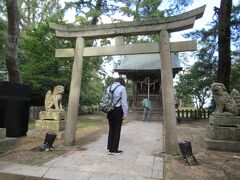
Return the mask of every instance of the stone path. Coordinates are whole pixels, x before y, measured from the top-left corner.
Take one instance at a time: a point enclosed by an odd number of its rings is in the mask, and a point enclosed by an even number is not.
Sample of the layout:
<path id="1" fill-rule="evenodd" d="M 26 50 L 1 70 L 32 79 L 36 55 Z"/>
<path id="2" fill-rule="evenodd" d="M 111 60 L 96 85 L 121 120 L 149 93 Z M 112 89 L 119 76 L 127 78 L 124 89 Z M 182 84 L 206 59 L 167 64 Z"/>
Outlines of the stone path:
<path id="1" fill-rule="evenodd" d="M 91 180 L 106 180 L 110 179 L 114 180 L 133 179 L 163 179 L 163 161 L 161 157 L 157 156 L 161 151 L 162 147 L 162 123 L 156 122 L 144 123 L 140 121 L 133 121 L 123 125 L 122 130 L 120 144 L 120 149 L 123 150 L 123 154 L 119 155 L 109 155 L 106 150 L 107 136 L 106 134 L 102 136 L 96 141 L 87 145 L 80 151 L 70 151 L 66 154 L 55 159 L 40 166 L 31 166 L 15 164 L 3 164 L 7 162 L 0 162 L 0 176 L 5 174 L 18 174 L 24 176 L 38 177 L 45 179 L 61 179 L 82 180 L 86 179 Z"/>

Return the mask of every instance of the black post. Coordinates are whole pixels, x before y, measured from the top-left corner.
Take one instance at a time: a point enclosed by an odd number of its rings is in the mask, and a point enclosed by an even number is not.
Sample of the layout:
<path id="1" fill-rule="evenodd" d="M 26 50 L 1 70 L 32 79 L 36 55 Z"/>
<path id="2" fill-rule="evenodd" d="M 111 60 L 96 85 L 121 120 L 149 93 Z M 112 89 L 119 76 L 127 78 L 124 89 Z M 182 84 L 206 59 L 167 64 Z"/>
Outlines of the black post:
<path id="1" fill-rule="evenodd" d="M 180 110 L 178 108 L 177 113 L 177 117 L 180 118 Z"/>

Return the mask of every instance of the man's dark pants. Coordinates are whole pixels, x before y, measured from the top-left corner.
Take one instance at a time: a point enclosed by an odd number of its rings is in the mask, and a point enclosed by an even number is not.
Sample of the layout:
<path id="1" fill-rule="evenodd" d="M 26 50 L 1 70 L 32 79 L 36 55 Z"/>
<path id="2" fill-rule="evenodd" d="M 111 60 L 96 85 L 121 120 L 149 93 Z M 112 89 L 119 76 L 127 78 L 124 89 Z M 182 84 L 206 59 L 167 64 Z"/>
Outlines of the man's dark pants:
<path id="1" fill-rule="evenodd" d="M 109 124 L 108 144 L 107 148 L 110 152 L 114 152 L 118 151 L 119 144 L 120 138 L 121 128 L 122 124 L 123 112 L 121 105 L 120 107 L 116 107 L 113 111 L 109 112 L 107 116 Z"/>

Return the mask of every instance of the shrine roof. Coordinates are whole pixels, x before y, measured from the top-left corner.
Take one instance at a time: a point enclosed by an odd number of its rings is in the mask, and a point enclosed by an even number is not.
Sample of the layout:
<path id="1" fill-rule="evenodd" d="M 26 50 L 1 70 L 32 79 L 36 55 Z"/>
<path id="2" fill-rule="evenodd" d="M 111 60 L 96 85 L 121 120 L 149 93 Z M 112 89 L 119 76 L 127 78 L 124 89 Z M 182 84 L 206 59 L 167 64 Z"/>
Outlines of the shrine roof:
<path id="1" fill-rule="evenodd" d="M 121 63 L 118 67 L 113 70 L 117 72 L 127 71 L 152 70 L 160 70 L 161 68 L 161 61 L 160 54 L 158 53 L 156 54 L 148 54 L 130 55 L 126 55 L 121 57 Z M 171 54 L 172 66 L 173 69 L 176 69 L 181 70 L 182 68 L 180 65 L 180 60 L 177 55 Z"/>

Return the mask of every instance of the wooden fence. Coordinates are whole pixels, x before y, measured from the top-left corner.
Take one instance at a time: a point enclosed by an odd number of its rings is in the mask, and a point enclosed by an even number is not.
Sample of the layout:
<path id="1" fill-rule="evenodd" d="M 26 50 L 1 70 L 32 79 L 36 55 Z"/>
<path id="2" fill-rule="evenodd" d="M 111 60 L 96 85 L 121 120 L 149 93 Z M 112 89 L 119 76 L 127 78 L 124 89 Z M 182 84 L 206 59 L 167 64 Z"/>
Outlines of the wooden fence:
<path id="1" fill-rule="evenodd" d="M 176 112 L 176 116 L 178 120 L 185 119 L 205 119 L 209 118 L 209 116 L 212 112 L 211 110 L 207 109 L 200 110 L 184 109 L 177 109 Z M 44 107 L 42 106 L 34 106 L 30 107 L 30 112 L 29 110 L 30 116 L 30 120 L 34 120 L 39 119 L 39 112 L 44 110 Z M 105 114 L 97 109 L 90 109 L 87 111 L 88 110 L 82 111 L 84 110 L 79 110 L 79 115 L 93 114 L 98 115 L 105 115 Z"/>
<path id="2" fill-rule="evenodd" d="M 176 110 L 176 115 L 178 119 L 205 119 L 209 118 L 209 115 L 213 112 L 208 109 L 201 109 L 203 110 L 199 109 L 200 110 L 184 109 L 181 110 L 179 109 Z"/>

